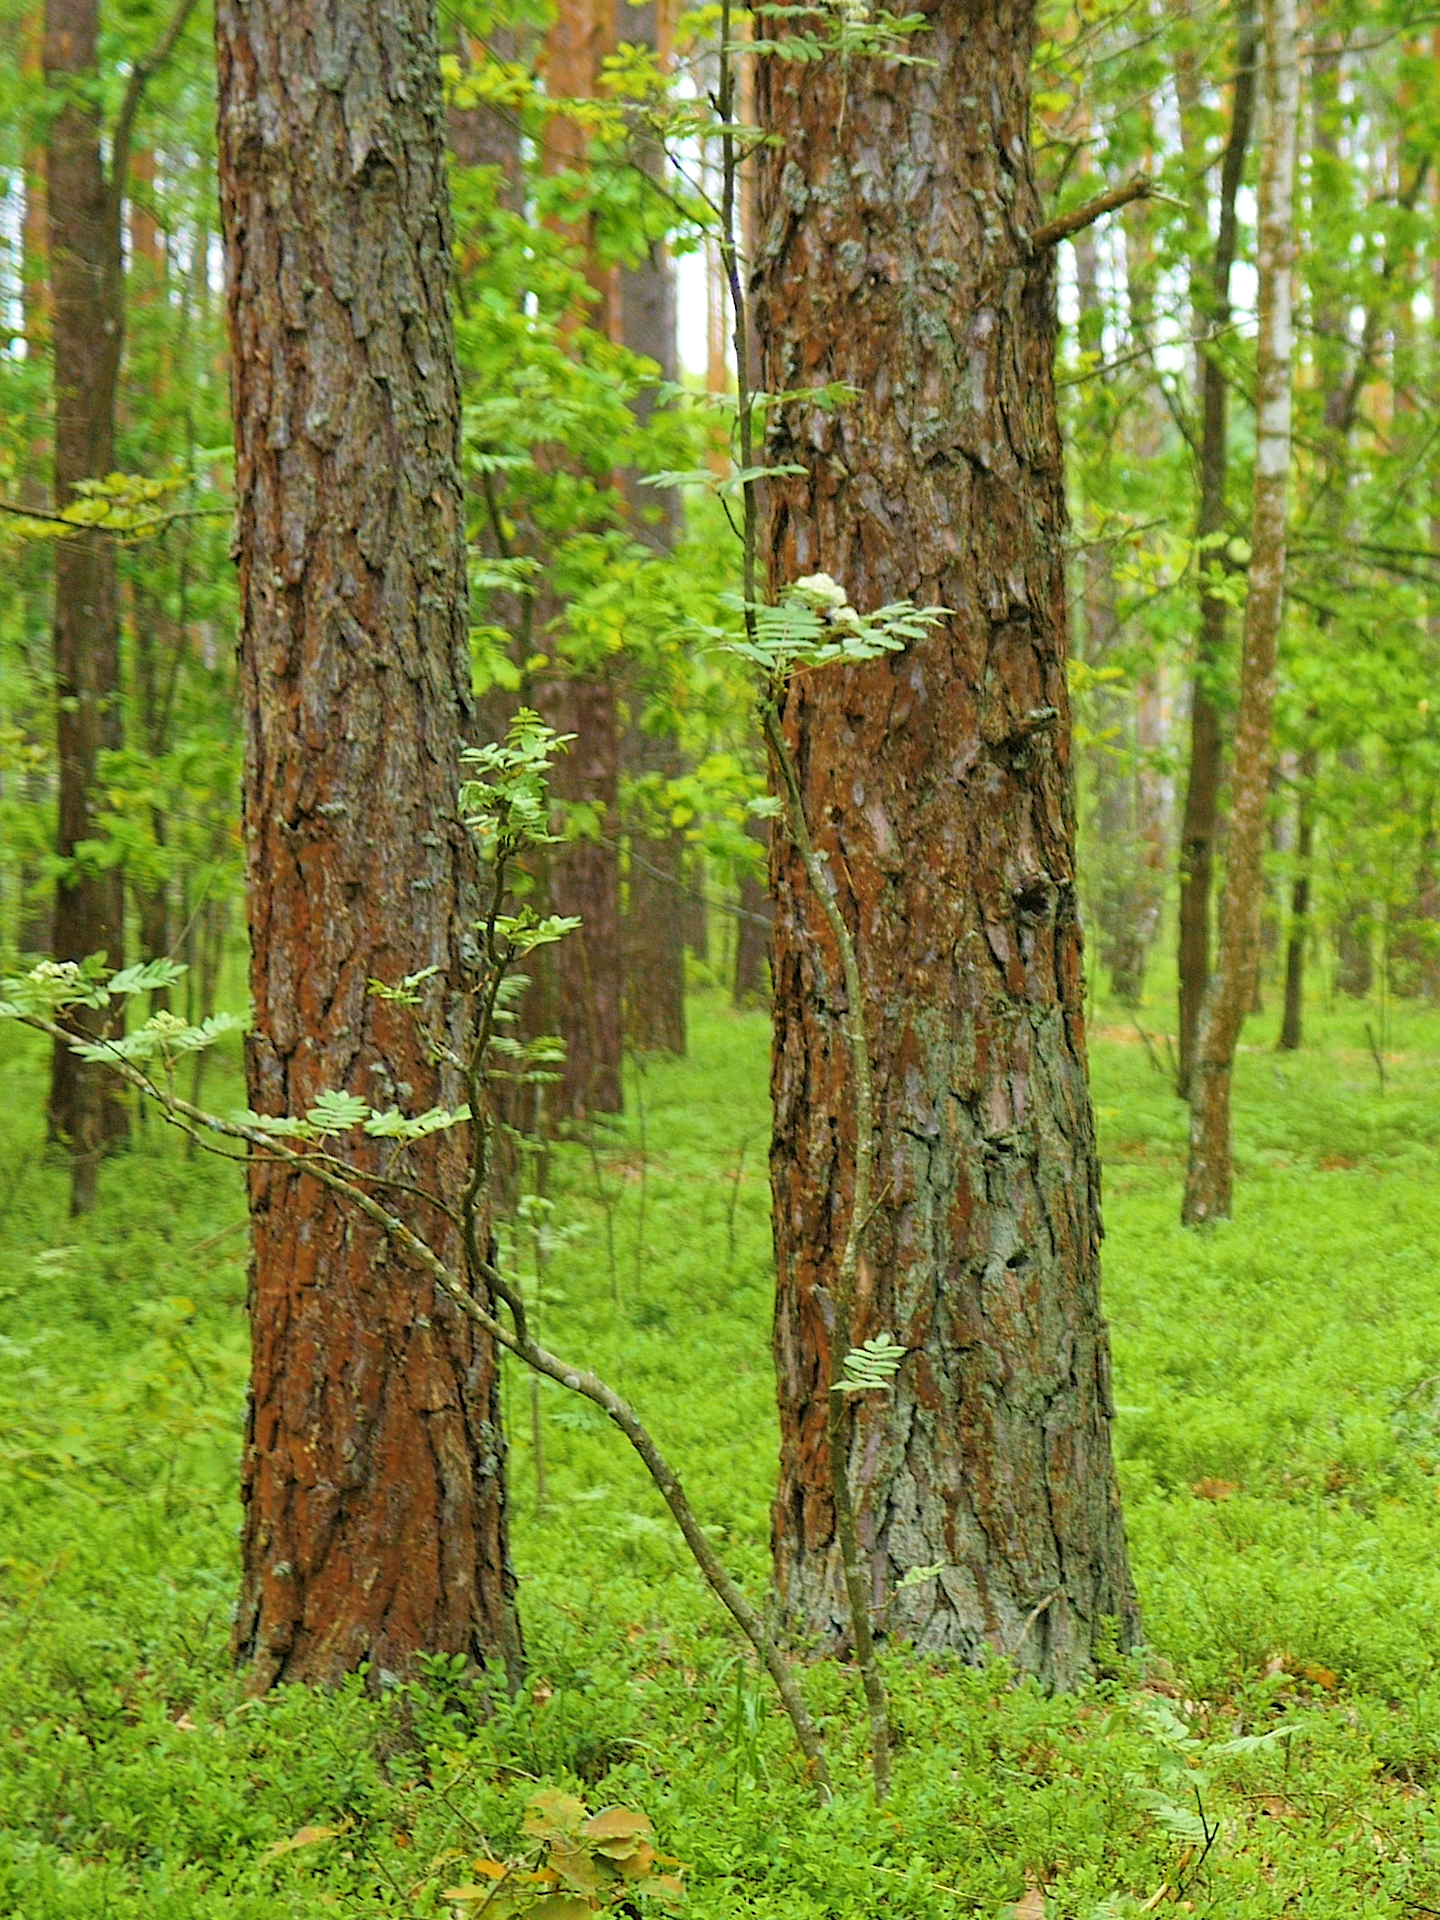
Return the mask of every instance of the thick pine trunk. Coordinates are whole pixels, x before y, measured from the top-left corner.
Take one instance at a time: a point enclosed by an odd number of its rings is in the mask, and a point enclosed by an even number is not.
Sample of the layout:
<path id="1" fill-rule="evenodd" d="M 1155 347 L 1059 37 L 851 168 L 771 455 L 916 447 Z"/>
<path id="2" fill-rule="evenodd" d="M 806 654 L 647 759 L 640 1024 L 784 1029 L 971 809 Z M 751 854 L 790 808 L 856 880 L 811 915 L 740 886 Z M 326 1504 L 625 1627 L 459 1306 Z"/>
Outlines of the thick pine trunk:
<path id="1" fill-rule="evenodd" d="M 1108 1337 L 1099 1309 L 1099 1175 L 1087 1083 L 1067 705 L 1062 463 L 1052 387 L 1053 269 L 1024 236 L 1041 222 L 1027 143 L 1033 12 L 1027 0 L 944 0 L 928 11 L 920 65 L 760 65 L 758 117 L 777 142 L 763 161 L 756 321 L 766 390 L 843 381 L 861 396 L 834 414 L 793 405 L 776 419 L 767 454 L 805 472 L 770 482 L 769 586 L 824 569 L 865 609 L 902 596 L 952 609 L 944 625 L 896 659 L 796 678 L 784 715 L 812 825 L 858 945 L 879 1126 L 875 1211 L 862 1250 L 856 1339 L 887 1329 L 911 1351 L 890 1394 L 866 1396 L 854 1415 L 850 1469 L 872 1603 L 886 1632 L 975 1660 L 1003 1650 L 1052 1685 L 1086 1674 L 1108 1618 L 1129 1645 L 1137 1624 L 1111 1451 Z M 772 1168 L 778 1277 L 775 1338 L 782 1440 L 773 1547 L 782 1608 L 792 1630 L 833 1646 L 847 1638 L 826 1449 L 828 1316 L 855 1171 L 840 962 L 792 846 L 777 833 Z M 897 1593 L 905 1570 L 940 1564 L 937 1577 Z"/>
<path id="2" fill-rule="evenodd" d="M 54 495 L 57 508 L 76 498 L 76 483 L 105 476 L 114 470 L 116 391 L 123 321 L 118 199 L 111 193 L 102 161 L 100 115 L 84 90 L 96 77 L 97 0 L 47 0 L 43 65 L 47 82 L 63 100 L 51 122 L 46 163 L 55 408 Z M 58 857 L 73 862 L 77 845 L 99 837 L 93 809 L 99 754 L 121 744 L 119 601 L 113 538 L 102 533 L 70 537 L 56 544 L 54 563 L 54 665 L 57 699 Z M 104 1144 L 127 1130 L 117 1082 L 58 1045 L 54 1053 L 48 1113 L 51 1134 L 68 1141 L 72 1155 L 72 1211 L 85 1213 L 94 1207 L 97 1163 Z M 123 964 L 124 874 L 118 865 L 101 871 L 73 868 L 57 885 L 53 930 L 54 957 L 73 962 L 102 951 L 112 967 Z"/>
<path id="3" fill-rule="evenodd" d="M 474 909 L 470 849 L 456 819 L 457 751 L 470 722 L 457 375 L 447 302 L 450 254 L 435 15 L 431 0 L 330 7 L 273 0 L 222 0 L 217 9 L 221 196 L 229 267 L 246 750 L 244 814 L 255 1028 L 246 1053 L 250 1101 L 262 1113 L 302 1113 L 329 1087 L 414 1111 L 461 1096 L 453 1075 L 436 1067 L 408 1014 L 369 995 L 366 984 L 434 967 L 427 1016 L 463 1041 L 461 939 Z M 520 1661 L 508 1548 L 496 1356 L 491 1345 L 367 1224 L 310 1180 L 259 1164 L 251 1170 L 253 1382 L 243 1466 L 243 1579 L 233 1644 L 257 1688 L 287 1679 L 331 1683 L 368 1661 L 373 1679 L 409 1670 L 418 1652 L 463 1653 L 514 1678 Z M 357 1162 L 457 1198 L 466 1156 L 458 1135 L 443 1132 L 393 1158 L 379 1141 L 347 1146 Z M 388 1200 L 454 1262 L 454 1229 L 433 1209 L 393 1188 Z"/>
<path id="4" fill-rule="evenodd" d="M 1295 0 L 1264 0 L 1266 118 L 1259 193 L 1256 453 L 1248 597 L 1245 615 L 1220 950 L 1201 1013 L 1192 1069 L 1189 1160 L 1181 1218 L 1191 1226 L 1230 1216 L 1232 1195 L 1230 1096 L 1235 1053 L 1244 1019 L 1252 1003 L 1259 952 L 1277 654 L 1284 607 L 1293 346 L 1291 277 L 1294 252 L 1294 187 L 1298 92 Z"/>

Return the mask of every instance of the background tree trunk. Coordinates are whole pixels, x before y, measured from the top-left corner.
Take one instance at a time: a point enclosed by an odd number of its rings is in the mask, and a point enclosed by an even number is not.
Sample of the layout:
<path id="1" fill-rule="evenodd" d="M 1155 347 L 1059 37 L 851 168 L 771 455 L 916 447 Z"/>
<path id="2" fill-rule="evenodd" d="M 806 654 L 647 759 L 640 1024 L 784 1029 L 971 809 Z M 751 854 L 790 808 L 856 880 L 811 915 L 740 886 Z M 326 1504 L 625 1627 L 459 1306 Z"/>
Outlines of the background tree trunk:
<path id="1" fill-rule="evenodd" d="M 554 1020 L 567 1045 L 563 1079 L 548 1107 L 577 1120 L 590 1113 L 619 1113 L 623 1106 L 623 977 L 618 859 L 614 841 L 617 820 L 620 740 L 615 689 L 608 680 L 575 679 L 549 683 L 540 700 L 546 719 L 558 731 L 576 734 L 573 744 L 556 762 L 551 784 L 554 797 L 597 809 L 604 840 L 585 836 L 550 850 L 548 898 L 551 912 L 581 917 L 581 927 L 550 950 Z"/>
<path id="2" fill-rule="evenodd" d="M 642 809 L 630 825 L 631 852 L 623 956 L 627 1034 L 633 1047 L 683 1055 L 687 1049 L 683 923 L 685 838 L 673 826 L 657 832 L 655 815 Z M 665 246 L 657 241 L 643 260 L 620 270 L 621 337 L 625 347 L 655 362 L 664 382 L 678 379 L 675 271 Z M 639 472 L 626 474 L 625 491 L 635 537 L 663 554 L 672 551 L 683 527 L 679 490 L 644 487 Z M 670 69 L 670 0 L 649 0 L 639 8 L 618 0 L 616 27 L 618 41 L 651 49 L 662 72 Z M 674 734 L 658 736 L 633 723 L 626 742 L 627 771 L 633 776 L 679 777 L 685 765 Z M 663 182 L 666 164 L 664 154 L 654 146 L 642 148 L 638 157 L 645 172 Z M 656 389 L 646 388 L 632 406 L 641 425 L 649 423 L 656 404 Z"/>
<path id="3" fill-rule="evenodd" d="M 767 455 L 806 471 L 770 482 L 769 586 L 824 569 L 865 609 L 903 596 L 953 609 L 946 624 L 898 658 L 795 679 L 785 715 L 811 822 L 858 945 L 875 1079 L 878 1198 L 862 1256 L 856 1338 L 887 1329 L 912 1351 L 891 1392 L 856 1409 L 850 1468 L 872 1602 L 886 1631 L 975 1660 L 1001 1650 L 1053 1685 L 1082 1677 L 1108 1618 L 1129 1645 L 1137 1623 L 1111 1452 L 1108 1338 L 1099 1307 L 1098 1173 L 1087 1084 L 1067 706 L 1062 467 L 1052 387 L 1053 271 L 1024 236 L 1040 222 L 1027 137 L 1033 12 L 1028 0 L 939 0 L 916 67 L 761 62 L 758 117 L 777 145 L 763 151 L 756 321 L 767 391 L 840 380 L 862 396 L 833 415 L 792 405 L 774 420 Z M 777 834 L 772 1169 L 778 1278 L 775 1343 L 782 1438 L 773 1550 L 781 1603 L 791 1629 L 833 1646 L 847 1636 L 826 1455 L 828 1315 L 853 1180 L 853 1112 L 840 967 L 794 849 Z M 905 1570 L 936 1562 L 939 1576 L 898 1594 Z"/>
<path id="4" fill-rule="evenodd" d="M 1310 933 L 1311 888 L 1314 833 L 1314 809 L 1313 790 L 1318 760 L 1316 749 L 1310 745 L 1300 756 L 1298 775 L 1299 791 L 1296 814 L 1296 866 L 1292 889 L 1290 926 L 1287 939 L 1283 1016 L 1278 1050 L 1298 1050 L 1303 1040 L 1305 956 Z"/>
<path id="5" fill-rule="evenodd" d="M 1293 347 L 1291 271 L 1294 254 L 1294 189 L 1298 88 L 1295 0 L 1264 0 L 1266 118 L 1259 193 L 1256 457 L 1248 597 L 1246 605 L 1220 952 L 1204 1003 L 1192 1070 L 1190 1148 L 1182 1218 L 1190 1226 L 1229 1216 L 1231 1209 L 1230 1091 L 1235 1049 L 1253 995 L 1263 897 L 1263 858 L 1269 794 L 1276 663 L 1284 606 Z"/>
<path id="6" fill-rule="evenodd" d="M 303 1113 L 329 1087 L 414 1111 L 460 1096 L 452 1074 L 436 1069 L 408 1014 L 368 995 L 366 983 L 436 966 L 428 1016 L 464 1039 L 460 938 L 473 909 L 470 848 L 456 819 L 457 751 L 470 721 L 457 375 L 447 302 L 450 256 L 435 16 L 432 0 L 369 0 L 340 11 L 276 0 L 222 0 L 217 9 L 221 197 L 229 262 L 246 748 L 244 816 L 255 1028 L 246 1053 L 250 1102 L 263 1113 Z M 368 1661 L 375 1677 L 407 1671 L 418 1651 L 463 1653 L 516 1677 L 520 1655 L 509 1560 L 496 1358 L 490 1345 L 367 1225 L 311 1181 L 259 1164 L 251 1170 L 253 1383 L 243 1468 L 243 1579 L 233 1645 L 258 1688 L 283 1680 L 333 1682 Z M 457 1194 L 466 1153 L 453 1132 L 406 1149 L 394 1171 L 443 1193 Z M 452 1230 L 422 1203 L 391 1195 L 453 1262 Z M 392 1164 L 379 1141 L 352 1149 L 370 1169 Z"/>
<path id="7" fill-rule="evenodd" d="M 97 0 L 47 0 L 43 59 L 46 81 L 63 99 L 50 124 L 46 169 L 51 275 L 55 426 L 54 497 L 58 508 L 77 498 L 77 484 L 114 471 L 116 392 L 124 319 L 118 192 L 112 193 L 102 161 L 100 113 L 83 88 L 96 83 Z M 122 744 L 119 601 L 113 537 L 97 532 L 57 541 L 54 556 L 54 645 L 59 775 L 57 855 L 73 863 L 78 844 L 99 838 L 93 810 L 99 753 Z M 48 1115 L 51 1135 L 68 1141 L 72 1155 L 72 1212 L 94 1208 L 97 1162 L 105 1140 L 123 1136 L 126 1118 L 117 1082 L 58 1044 L 54 1052 Z M 123 964 L 124 871 L 117 865 L 98 871 L 72 867 L 57 885 L 53 931 L 55 958 L 75 962 L 102 951 L 111 967 Z"/>
<path id="8" fill-rule="evenodd" d="M 551 724 L 578 737 L 557 763 L 552 786 L 557 799 L 581 801 L 598 810 L 601 838 L 585 838 L 552 849 L 549 865 L 549 910 L 582 917 L 583 927 L 549 955 L 556 1028 L 566 1042 L 567 1058 L 556 1109 L 577 1119 L 591 1112 L 620 1112 L 623 1105 L 624 1008 L 617 803 L 621 746 L 617 691 L 611 678 L 556 681 L 537 691 L 537 703 Z M 588 99 L 599 92 L 603 60 L 615 47 L 615 0 L 561 0 L 545 42 L 544 73 L 548 89 L 557 96 Z M 572 235 L 584 249 L 587 276 L 597 298 L 584 319 L 612 341 L 619 338 L 621 322 L 619 269 L 602 263 L 594 243 L 593 216 L 586 229 Z M 543 162 L 548 171 L 585 170 L 587 134 L 578 120 L 561 114 L 550 119 Z"/>
<path id="9" fill-rule="evenodd" d="M 739 893 L 740 912 L 736 922 L 733 997 L 737 1006 L 768 998 L 770 990 L 769 970 L 772 912 L 770 890 L 757 873 L 747 869 L 742 874 Z M 745 832 L 767 848 L 767 866 L 770 835 L 768 823 L 755 816 L 748 816 Z"/>
<path id="10" fill-rule="evenodd" d="M 1180 1091 L 1188 1097 L 1201 1009 L 1209 976 L 1210 921 L 1224 749 L 1216 676 L 1222 668 L 1228 623 L 1227 601 L 1202 586 L 1191 700 L 1189 769 L 1180 833 L 1180 887 L 1177 949 Z M 1236 62 L 1229 133 L 1222 170 L 1217 236 L 1207 269 L 1201 257 L 1192 264 L 1201 412 L 1201 466 L 1197 540 L 1212 541 L 1227 530 L 1228 388 L 1222 348 L 1205 346 L 1204 339 L 1230 325 L 1230 279 L 1237 246 L 1236 201 L 1243 179 L 1253 117 L 1258 46 L 1254 0 L 1236 0 Z M 1224 560 L 1222 551 L 1211 544 L 1199 554 L 1202 570 Z M 1205 199 L 1202 182 L 1197 180 L 1197 198 L 1203 232 Z"/>

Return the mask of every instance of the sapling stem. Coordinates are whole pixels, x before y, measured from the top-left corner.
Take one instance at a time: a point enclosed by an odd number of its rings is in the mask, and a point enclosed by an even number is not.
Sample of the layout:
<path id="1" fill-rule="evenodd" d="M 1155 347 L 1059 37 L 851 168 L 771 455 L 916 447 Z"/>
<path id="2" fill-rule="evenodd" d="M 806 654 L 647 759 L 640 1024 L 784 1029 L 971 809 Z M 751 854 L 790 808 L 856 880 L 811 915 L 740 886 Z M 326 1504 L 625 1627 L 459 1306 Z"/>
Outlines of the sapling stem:
<path id="1" fill-rule="evenodd" d="M 209 1133 L 241 1144 L 272 1162 L 290 1166 L 344 1198 L 417 1264 L 466 1317 L 534 1372 L 591 1401 L 619 1428 L 639 1457 L 672 1514 L 703 1578 L 742 1631 L 771 1676 L 822 1801 L 831 1801 L 833 1792 L 822 1739 L 783 1651 L 719 1557 L 695 1514 L 678 1476 L 631 1405 L 592 1370 L 570 1364 L 538 1343 L 529 1329 L 520 1292 L 490 1260 L 468 1256 L 473 1233 L 464 1234 L 471 1274 L 508 1305 L 515 1323 L 508 1327 L 414 1229 L 391 1212 L 360 1184 L 366 1174 L 331 1155 L 297 1152 L 260 1128 L 219 1118 L 164 1090 L 118 1053 L 113 1066 L 119 1076 L 158 1104 L 168 1120 L 187 1134 Z M 68 1045 L 77 1037 L 41 1015 L 24 1015 L 24 1023 Z M 472 1127 L 472 1158 L 482 1153 L 483 1123 Z"/>
<path id="2" fill-rule="evenodd" d="M 760 701 L 762 725 L 780 776 L 787 825 L 814 895 L 839 949 L 846 1004 L 840 1025 L 849 1049 L 855 1104 L 854 1183 L 846 1237 L 836 1273 L 833 1328 L 829 1338 L 827 1436 L 837 1539 L 856 1655 L 865 1692 L 870 1721 L 873 1777 L 877 1801 L 886 1798 L 890 1782 L 889 1699 L 877 1657 L 849 1481 L 850 1413 L 846 1392 L 837 1391 L 844 1355 L 855 1343 L 854 1317 L 861 1240 L 870 1219 L 875 1151 L 871 1062 L 865 1030 L 863 992 L 854 940 L 834 897 L 827 863 L 810 836 L 799 779 L 774 694 L 767 689 Z"/>
<path id="3" fill-rule="evenodd" d="M 858 962 L 853 940 L 831 893 L 827 865 L 810 838 L 798 776 L 786 741 L 773 686 L 765 685 L 758 700 L 764 732 L 781 777 L 787 823 L 813 891 L 840 950 L 847 1007 L 842 1025 L 849 1048 L 856 1114 L 854 1191 L 845 1245 L 836 1275 L 834 1328 L 829 1340 L 829 1384 L 838 1384 L 843 1357 L 852 1344 L 860 1240 L 868 1220 L 874 1158 L 872 1081 Z M 721 0 L 718 113 L 721 125 L 722 183 L 719 246 L 732 308 L 737 384 L 738 441 L 742 475 L 742 565 L 744 622 L 749 643 L 756 641 L 758 525 L 748 319 L 736 227 L 738 167 L 734 114 L 734 67 L 731 52 L 731 0 Z M 887 1797 L 890 1779 L 889 1700 L 877 1658 L 849 1482 L 850 1413 L 845 1392 L 831 1392 L 826 1415 L 831 1487 L 843 1579 L 856 1658 L 861 1671 L 870 1724 L 872 1772 L 877 1801 Z"/>

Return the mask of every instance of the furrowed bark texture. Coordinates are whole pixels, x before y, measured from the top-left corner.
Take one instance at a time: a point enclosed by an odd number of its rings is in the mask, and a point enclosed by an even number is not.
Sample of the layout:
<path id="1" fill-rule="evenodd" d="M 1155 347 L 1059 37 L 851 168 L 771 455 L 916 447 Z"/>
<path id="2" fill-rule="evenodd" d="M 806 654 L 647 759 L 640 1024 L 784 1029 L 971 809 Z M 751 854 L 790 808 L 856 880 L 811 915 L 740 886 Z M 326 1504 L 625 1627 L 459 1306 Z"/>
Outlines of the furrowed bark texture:
<path id="1" fill-rule="evenodd" d="M 1246 605 L 1233 777 L 1231 822 L 1219 953 L 1202 1011 L 1192 1071 L 1189 1158 L 1181 1218 L 1192 1226 L 1231 1214 L 1230 1088 L 1236 1045 L 1252 1000 L 1259 951 L 1277 656 L 1284 604 L 1293 346 L 1291 278 L 1294 249 L 1295 142 L 1298 117 L 1298 66 L 1295 0 L 1264 0 L 1266 119 L 1259 190 L 1256 450 L 1248 598 Z"/>
<path id="2" fill-rule="evenodd" d="M 83 95 L 96 78 L 97 0 L 48 0 L 43 55 L 45 78 L 62 103 L 51 124 L 46 160 L 55 392 L 54 497 L 57 509 L 76 499 L 78 484 L 114 471 L 116 393 L 124 317 L 118 213 L 102 165 L 100 112 Z M 54 659 L 57 702 L 58 856 L 73 861 L 77 844 L 98 838 L 93 799 L 100 751 L 121 746 L 118 588 L 113 537 L 92 533 L 57 541 L 54 551 Z M 72 1153 L 72 1211 L 88 1212 L 94 1204 L 96 1167 L 104 1139 L 125 1132 L 125 1113 L 114 1078 L 80 1062 L 67 1046 L 55 1048 L 48 1113 L 51 1134 L 68 1140 Z M 101 951 L 113 967 L 123 964 L 124 893 L 121 867 L 99 871 L 72 870 L 57 885 L 53 933 L 55 958 L 74 962 Z"/>
<path id="3" fill-rule="evenodd" d="M 229 263 L 242 619 L 240 665 L 247 734 L 244 811 L 255 1027 L 246 1062 L 251 1103 L 262 1112 L 302 1114 L 327 1087 L 414 1112 L 462 1092 L 434 1067 L 408 1013 L 371 997 L 366 985 L 435 966 L 427 1012 L 464 1044 L 459 941 L 473 907 L 469 850 L 455 815 L 459 747 L 470 718 L 456 367 L 448 312 L 449 238 L 434 9 L 429 0 L 340 5 L 334 0 L 223 0 L 217 9 L 221 196 Z M 403 1674 L 419 1651 L 455 1652 L 518 1669 L 495 1349 L 432 1283 L 389 1255 L 385 1235 L 302 1174 L 257 1164 L 251 1173 L 253 1386 L 243 1467 L 243 1579 L 234 1643 L 257 1688 L 287 1679 L 331 1683 L 360 1665 Z M 459 1133 L 440 1133 L 393 1158 L 381 1141 L 356 1147 L 356 1162 L 459 1198 L 467 1157 Z M 454 1235 L 434 1210 L 392 1188 L 386 1200 L 453 1264 Z"/>
<path id="4" fill-rule="evenodd" d="M 1086 1066 L 1067 709 L 1061 454 L 1052 388 L 1053 297 L 1048 260 L 1032 257 L 1024 233 L 1041 221 L 1028 150 L 1028 71 L 1034 20 L 1028 0 L 943 0 L 927 10 L 922 66 L 760 64 L 759 122 L 778 139 L 762 174 L 756 324 L 767 391 L 844 381 L 861 397 L 833 414 L 794 405 L 777 417 L 767 453 L 805 473 L 770 481 L 769 587 L 821 569 L 834 575 L 862 609 L 903 597 L 952 609 L 945 624 L 897 658 L 795 678 L 784 717 L 811 825 L 859 950 L 878 1127 L 874 1214 L 862 1247 L 854 1338 L 887 1330 L 912 1350 L 888 1395 L 858 1396 L 849 1463 L 871 1601 L 882 1630 L 974 1660 L 1002 1650 L 1056 1686 L 1083 1676 L 1107 1615 L 1129 1644 L 1138 1626 L 1111 1453 L 1108 1336 L 1099 1308 L 1099 1191 Z M 771 860 L 776 903 L 773 1181 L 778 1280 L 775 1339 L 783 1441 L 773 1543 L 781 1603 L 791 1630 L 833 1646 L 847 1638 L 826 1447 L 832 1303 L 854 1181 L 854 1111 L 840 961 L 787 833 L 775 832 Z M 938 1562 L 938 1578 L 896 1594 L 905 1570 Z"/>

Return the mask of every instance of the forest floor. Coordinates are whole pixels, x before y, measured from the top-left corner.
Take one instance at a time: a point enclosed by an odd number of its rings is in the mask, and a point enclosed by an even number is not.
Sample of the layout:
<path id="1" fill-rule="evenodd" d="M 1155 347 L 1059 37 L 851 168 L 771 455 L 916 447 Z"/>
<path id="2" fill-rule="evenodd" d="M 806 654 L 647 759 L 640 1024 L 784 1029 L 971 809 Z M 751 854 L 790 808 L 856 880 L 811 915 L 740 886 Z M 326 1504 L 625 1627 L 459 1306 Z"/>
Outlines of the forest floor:
<path id="1" fill-rule="evenodd" d="M 244 1374 L 244 1240 L 239 1180 L 153 1124 L 103 1172 L 101 1214 L 82 1228 L 65 1218 L 65 1169 L 41 1148 L 41 1057 L 7 1038 L 0 1132 L 0 1913 L 30 1920 L 310 1920 L 310 1916 L 477 1913 L 443 1898 L 490 1848 L 513 1847 L 536 1780 L 646 1811 L 684 1870 L 692 1920 L 930 1915 L 1111 1917 L 1179 1907 L 1234 1919 L 1440 1913 L 1440 1206 L 1440 1015 L 1388 1014 L 1383 1094 L 1367 1033 L 1377 1008 L 1314 1013 L 1311 1046 L 1297 1056 L 1271 1052 L 1274 1017 L 1253 1021 L 1237 1084 L 1237 1220 L 1201 1237 L 1177 1227 L 1185 1126 L 1156 1041 L 1115 1010 L 1098 1010 L 1092 1058 L 1105 1166 L 1106 1300 L 1115 1345 L 1120 1469 L 1150 1649 L 1081 1698 L 1047 1701 L 998 1666 L 973 1673 L 888 1654 L 900 1734 L 894 1800 L 878 1812 L 866 1796 L 855 1678 L 831 1664 L 806 1676 L 837 1747 L 838 1804 L 817 1810 L 801 1783 L 785 1723 L 690 1568 L 655 1497 L 597 1414 L 547 1387 L 538 1398 L 547 1484 L 539 1511 L 529 1382 L 507 1379 L 515 1539 L 532 1677 L 522 1700 L 491 1711 L 441 1662 L 423 1687 L 244 1700 L 225 1651 L 236 1570 L 235 1476 Z M 692 1007 L 692 1058 L 631 1071 L 627 1122 L 558 1168 L 559 1218 L 577 1231 L 552 1257 L 543 1331 L 562 1351 L 592 1357 L 650 1416 L 732 1559 L 763 1587 L 775 1443 L 769 1339 L 765 1020 L 702 997 Z M 215 1069 L 215 1102 L 239 1104 L 232 1067 Z"/>

